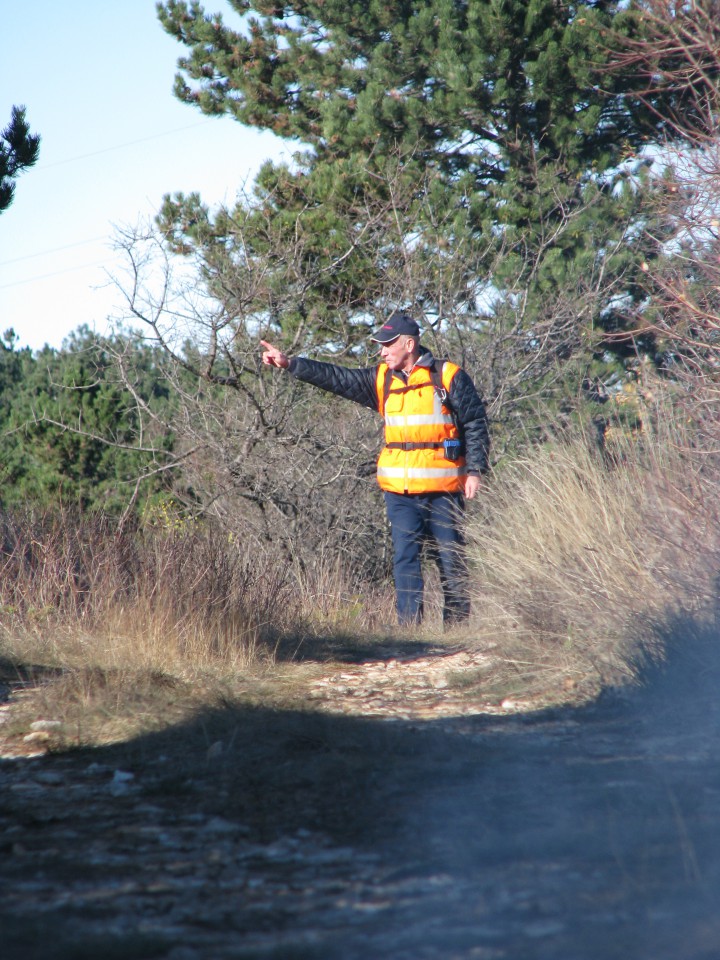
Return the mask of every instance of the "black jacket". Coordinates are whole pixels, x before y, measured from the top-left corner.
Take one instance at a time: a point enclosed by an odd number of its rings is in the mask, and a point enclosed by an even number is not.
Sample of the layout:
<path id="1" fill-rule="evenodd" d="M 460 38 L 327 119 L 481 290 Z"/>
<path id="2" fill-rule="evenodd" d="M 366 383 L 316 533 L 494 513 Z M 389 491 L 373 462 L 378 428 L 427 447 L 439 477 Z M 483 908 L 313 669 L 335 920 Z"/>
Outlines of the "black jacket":
<path id="1" fill-rule="evenodd" d="M 448 399 L 465 444 L 465 457 L 468 472 L 486 473 L 489 465 L 489 433 L 487 416 L 484 404 L 468 374 L 460 368 L 452 381 Z M 290 360 L 289 372 L 298 379 L 377 411 L 378 405 L 376 382 L 378 367 L 354 368 L 296 357 Z M 434 356 L 425 349 L 416 363 L 421 366 L 432 366 Z M 403 377 L 398 372 L 394 376 Z"/>

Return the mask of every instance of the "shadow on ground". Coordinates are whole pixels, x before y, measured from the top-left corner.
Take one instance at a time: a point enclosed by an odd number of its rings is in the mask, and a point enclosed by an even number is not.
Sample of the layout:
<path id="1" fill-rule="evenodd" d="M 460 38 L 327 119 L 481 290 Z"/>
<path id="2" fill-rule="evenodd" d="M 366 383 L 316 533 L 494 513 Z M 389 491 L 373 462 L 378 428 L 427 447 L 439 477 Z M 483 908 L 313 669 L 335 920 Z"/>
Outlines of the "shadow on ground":
<path id="1" fill-rule="evenodd" d="M 348 634 L 344 636 L 340 630 L 299 642 L 292 639 L 285 639 L 277 643 L 272 650 L 273 658 L 278 662 L 317 662 L 362 663 L 368 661 L 385 661 L 398 658 L 419 658 L 440 650 L 446 652 L 450 645 L 446 642 L 439 644 L 430 640 L 419 640 L 411 635 L 404 635 L 397 627 L 389 630 L 384 637 L 381 630 L 377 635 L 360 638 L 356 635 Z"/>
<path id="2" fill-rule="evenodd" d="M 198 714 L 192 722 L 118 746 L 0 764 L 0 824 L 3 829 L 0 919 L 4 960 L 44 957 L 48 960 L 242 958 L 341 960 L 715 960 L 720 954 L 720 767 L 718 759 L 720 656 L 717 634 L 684 621 L 668 632 L 668 661 L 645 668 L 641 687 L 610 692 L 591 706 L 510 717 L 479 717 L 433 722 L 386 721 L 228 706 Z"/>

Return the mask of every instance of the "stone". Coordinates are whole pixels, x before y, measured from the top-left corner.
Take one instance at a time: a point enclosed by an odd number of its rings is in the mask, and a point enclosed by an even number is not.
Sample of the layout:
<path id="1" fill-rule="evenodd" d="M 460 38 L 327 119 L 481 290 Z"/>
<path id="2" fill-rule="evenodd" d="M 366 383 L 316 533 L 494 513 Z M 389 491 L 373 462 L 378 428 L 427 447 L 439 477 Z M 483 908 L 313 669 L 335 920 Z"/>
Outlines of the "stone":
<path id="1" fill-rule="evenodd" d="M 45 731 L 49 732 L 59 730 L 63 725 L 61 721 L 57 720 L 42 719 L 32 722 L 29 727 L 33 731 Z"/>

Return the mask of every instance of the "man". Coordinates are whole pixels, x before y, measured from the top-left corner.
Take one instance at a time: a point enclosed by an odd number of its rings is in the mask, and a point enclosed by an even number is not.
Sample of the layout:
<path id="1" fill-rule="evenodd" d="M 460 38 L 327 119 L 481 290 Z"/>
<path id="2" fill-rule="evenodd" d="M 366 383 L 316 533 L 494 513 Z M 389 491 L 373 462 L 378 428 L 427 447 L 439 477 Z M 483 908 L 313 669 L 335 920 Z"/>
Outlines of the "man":
<path id="1" fill-rule="evenodd" d="M 465 498 L 476 497 L 488 465 L 489 437 L 485 407 L 469 375 L 453 363 L 436 361 L 430 352 L 421 345 L 418 325 L 408 314 L 395 311 L 371 339 L 380 344 L 381 363 L 377 367 L 357 369 L 290 356 L 263 340 L 263 363 L 288 370 L 294 377 L 378 411 L 385 418 L 385 446 L 378 459 L 377 478 L 384 495 L 392 534 L 398 622 L 403 626 L 421 623 L 423 611 L 422 543 L 431 541 L 439 567 L 444 599 L 443 619 L 446 626 L 466 620 L 470 612 L 463 553 L 464 541 L 461 524 Z"/>

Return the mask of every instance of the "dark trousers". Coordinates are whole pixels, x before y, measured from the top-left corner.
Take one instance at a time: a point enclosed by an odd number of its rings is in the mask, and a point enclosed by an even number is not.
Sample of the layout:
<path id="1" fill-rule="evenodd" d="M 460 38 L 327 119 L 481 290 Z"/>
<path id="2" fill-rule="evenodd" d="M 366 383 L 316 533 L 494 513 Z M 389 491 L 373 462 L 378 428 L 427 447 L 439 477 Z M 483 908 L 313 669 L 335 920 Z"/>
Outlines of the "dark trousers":
<path id="1" fill-rule="evenodd" d="M 464 504 L 463 494 L 436 493 L 432 494 L 399 494 L 384 492 L 387 514 L 391 526 L 394 560 L 394 573 L 398 621 L 402 625 L 419 624 L 423 619 L 423 579 L 421 565 L 421 554 L 423 543 L 428 543 L 438 564 L 444 597 L 443 621 L 447 625 L 468 619 L 470 606 L 467 591 L 467 579 L 464 555 L 464 539 L 461 527 Z"/>

